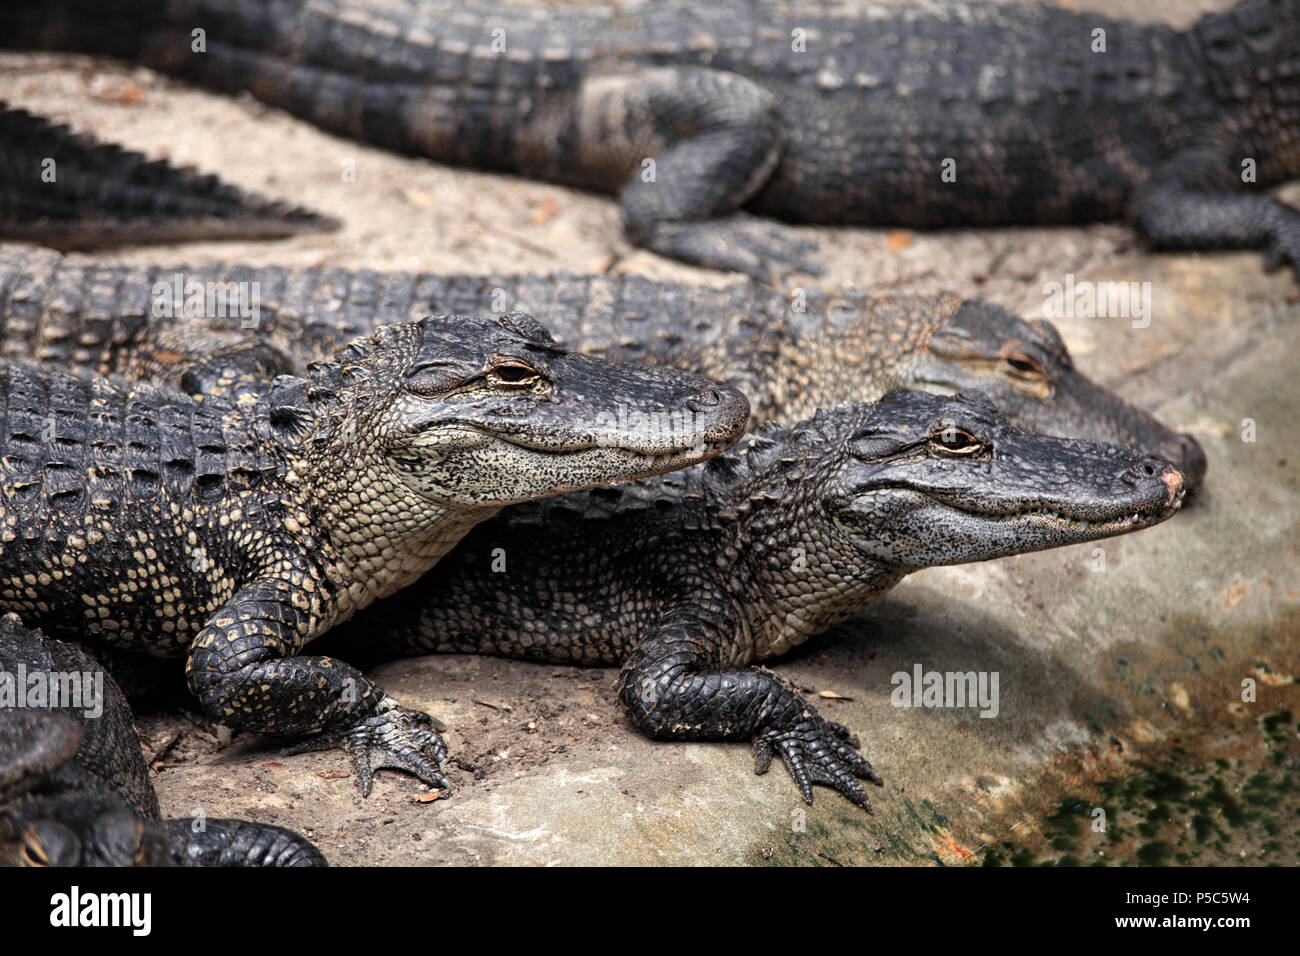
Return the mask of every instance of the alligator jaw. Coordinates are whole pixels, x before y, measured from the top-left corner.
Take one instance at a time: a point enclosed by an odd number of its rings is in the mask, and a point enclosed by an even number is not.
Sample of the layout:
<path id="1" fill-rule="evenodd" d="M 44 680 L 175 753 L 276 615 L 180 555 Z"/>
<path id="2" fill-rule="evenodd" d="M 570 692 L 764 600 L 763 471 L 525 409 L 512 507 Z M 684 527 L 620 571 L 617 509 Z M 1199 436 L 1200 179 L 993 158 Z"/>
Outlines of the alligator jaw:
<path id="1" fill-rule="evenodd" d="M 536 460 L 537 467 L 542 467 L 544 462 L 553 461 L 577 475 L 582 471 L 581 462 L 588 457 L 607 477 L 606 484 L 652 476 L 689 467 L 715 458 L 734 444 L 734 439 L 695 442 L 690 445 L 683 444 L 666 451 L 645 452 L 606 441 L 585 442 L 580 446 L 558 448 L 521 440 L 516 437 L 483 431 L 484 436 L 523 451 Z M 573 487 L 561 490 L 577 490 L 590 484 L 575 479 Z"/>
<path id="2" fill-rule="evenodd" d="M 537 467 L 544 467 L 544 462 L 551 461 L 574 475 L 573 490 L 593 486 L 591 481 L 577 476 L 595 473 L 605 475 L 605 480 L 599 484 L 611 484 L 626 480 L 633 480 L 689 467 L 716 457 L 732 445 L 735 439 L 716 441 L 698 441 L 690 445 L 682 444 L 669 450 L 649 453 L 603 441 L 584 443 L 582 447 L 552 448 L 514 440 L 506 436 L 498 435 L 503 444 L 522 450 L 537 461 Z"/>
<path id="3" fill-rule="evenodd" d="M 949 502 L 949 506 L 973 515 L 991 520 L 1012 521 L 1041 519 L 1046 526 L 1073 532 L 1094 532 L 1103 536 L 1113 535 L 1166 520 L 1179 510 L 1187 494 L 1186 479 L 1180 471 L 1168 470 L 1161 479 L 1170 492 L 1166 502 L 1146 508 L 1141 507 L 1113 518 L 1086 517 L 1063 510 L 1033 507 L 1002 513 L 972 510 Z"/>
<path id="4" fill-rule="evenodd" d="M 651 462 L 661 460 L 666 464 L 672 460 L 700 461 L 713 456 L 734 444 L 734 438 L 723 440 L 700 440 L 690 444 L 682 444 L 671 450 L 663 452 L 643 451 L 618 445 L 608 441 L 593 441 L 574 446 L 558 448 L 541 443 L 528 441 L 522 437 L 480 430 L 487 436 L 533 452 L 560 457 L 582 454 L 597 449 L 604 449 L 626 453 L 630 457 Z M 704 453 L 703 459 L 694 456 L 700 452 Z"/>
<path id="5" fill-rule="evenodd" d="M 1171 517 L 1180 509 L 1187 493 L 1184 476 L 1178 471 L 1170 470 L 1162 478 L 1170 493 L 1166 500 L 1143 507 L 1139 506 L 1115 516 L 1100 517 L 1083 515 L 1053 508 L 1031 507 L 1003 513 L 973 510 L 951 502 L 944 502 L 944 505 L 991 524 L 1005 526 L 1017 524 L 1025 528 L 1035 528 L 1057 537 L 1060 544 L 1077 543 L 1115 536 L 1159 524 Z"/>
<path id="6" fill-rule="evenodd" d="M 1045 526 L 1076 535 L 1092 537 L 1107 537 L 1138 529 L 1167 519 L 1179 510 L 1187 492 L 1180 488 L 1172 500 L 1160 509 L 1140 510 L 1111 519 L 1086 519 L 1047 509 L 1033 509 L 999 515 L 980 512 L 966 512 L 993 521 L 1039 521 Z"/>
<path id="7" fill-rule="evenodd" d="M 705 441 L 680 451 L 661 454 L 641 454 L 633 451 L 628 453 L 632 457 L 643 460 L 649 468 L 654 469 L 657 473 L 674 470 L 711 459 L 730 447 L 731 442 Z"/>

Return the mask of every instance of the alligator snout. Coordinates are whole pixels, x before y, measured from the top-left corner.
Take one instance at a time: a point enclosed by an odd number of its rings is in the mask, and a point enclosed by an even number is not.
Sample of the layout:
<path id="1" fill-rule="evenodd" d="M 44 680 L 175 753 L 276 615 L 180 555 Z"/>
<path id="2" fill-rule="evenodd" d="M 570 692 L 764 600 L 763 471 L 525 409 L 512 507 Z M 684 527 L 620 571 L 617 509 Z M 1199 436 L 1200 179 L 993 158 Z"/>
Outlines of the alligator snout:
<path id="1" fill-rule="evenodd" d="M 1172 500 L 1179 498 L 1184 490 L 1184 477 L 1181 472 L 1171 467 L 1167 467 L 1161 477 L 1162 480 L 1168 489 L 1170 498 Z"/>
<path id="2" fill-rule="evenodd" d="M 1176 465 L 1185 477 L 1186 490 L 1190 493 L 1197 490 L 1203 479 L 1207 469 L 1207 458 L 1200 444 L 1190 435 L 1183 433 L 1162 441 L 1153 449 L 1157 455 Z"/>
<path id="3" fill-rule="evenodd" d="M 743 392 L 730 387 L 709 385 L 698 389 L 685 400 L 685 407 L 692 416 L 699 416 L 695 423 L 697 427 L 706 427 L 708 441 L 720 441 L 729 444 L 735 441 L 743 432 L 750 413 L 749 401 Z"/>
<path id="4" fill-rule="evenodd" d="M 1172 463 L 1161 457 L 1147 456 L 1128 467 L 1120 478 L 1128 485 L 1139 487 L 1158 481 L 1167 488 L 1168 498 L 1171 502 L 1181 496 L 1185 487 L 1185 477 L 1183 472 Z"/>

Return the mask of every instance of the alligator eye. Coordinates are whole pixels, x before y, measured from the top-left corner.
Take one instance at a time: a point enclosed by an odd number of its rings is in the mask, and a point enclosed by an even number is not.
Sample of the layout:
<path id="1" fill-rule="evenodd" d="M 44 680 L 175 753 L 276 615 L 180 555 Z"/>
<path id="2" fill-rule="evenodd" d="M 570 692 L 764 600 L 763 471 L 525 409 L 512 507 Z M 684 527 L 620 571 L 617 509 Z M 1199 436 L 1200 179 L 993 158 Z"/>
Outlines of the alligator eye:
<path id="1" fill-rule="evenodd" d="M 1039 363 L 1027 357 L 1020 355 L 1012 355 L 1005 358 L 1013 376 L 1028 379 L 1041 379 L 1046 377 L 1045 371 Z"/>
<path id="2" fill-rule="evenodd" d="M 49 866 L 49 861 L 41 844 L 37 842 L 24 841 L 24 853 L 27 865 L 37 867 L 45 867 Z"/>
<path id="3" fill-rule="evenodd" d="M 531 386 L 539 380 L 541 374 L 530 366 L 520 363 L 506 363 L 493 367 L 488 373 L 488 378 L 495 384 L 511 387 L 521 388 Z"/>
<path id="4" fill-rule="evenodd" d="M 973 455 L 981 451 L 984 447 L 984 443 L 961 429 L 948 428 L 932 436 L 929 440 L 931 448 L 944 454 L 953 455 Z"/>

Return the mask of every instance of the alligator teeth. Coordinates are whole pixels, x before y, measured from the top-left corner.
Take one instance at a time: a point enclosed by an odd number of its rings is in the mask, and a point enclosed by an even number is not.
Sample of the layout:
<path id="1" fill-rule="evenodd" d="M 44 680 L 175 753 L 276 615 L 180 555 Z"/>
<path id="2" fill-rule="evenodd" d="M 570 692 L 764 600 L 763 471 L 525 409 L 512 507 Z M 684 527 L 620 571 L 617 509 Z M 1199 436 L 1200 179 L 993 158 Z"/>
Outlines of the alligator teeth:
<path id="1" fill-rule="evenodd" d="M 1100 527 L 1141 523 L 1142 518 L 1140 513 L 1109 519 L 1098 520 L 1092 519 L 1081 519 L 1048 509 L 1036 509 L 1026 512 L 1014 513 L 1002 516 L 1007 519 L 1038 516 L 1048 520 L 1061 522 L 1067 525 L 1070 529 L 1085 532 L 1092 530 L 1094 526 Z"/>

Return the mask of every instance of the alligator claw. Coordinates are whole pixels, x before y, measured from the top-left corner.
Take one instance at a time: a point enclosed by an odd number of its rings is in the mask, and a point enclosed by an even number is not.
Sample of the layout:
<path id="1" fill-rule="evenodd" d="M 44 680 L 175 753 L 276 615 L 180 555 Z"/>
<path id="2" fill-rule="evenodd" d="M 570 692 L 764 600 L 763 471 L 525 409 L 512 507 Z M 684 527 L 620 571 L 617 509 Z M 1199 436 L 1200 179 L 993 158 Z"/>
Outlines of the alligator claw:
<path id="1" fill-rule="evenodd" d="M 314 737 L 282 750 L 283 755 L 294 755 L 341 746 L 350 756 L 364 797 L 372 791 L 374 771 L 386 767 L 407 771 L 428 785 L 441 789 L 450 789 L 454 786 L 441 769 L 449 754 L 439 732 L 448 729 L 443 722 L 425 713 L 400 706 L 390 698 L 385 698 L 376 712 L 355 726 L 341 733 Z"/>
<path id="2" fill-rule="evenodd" d="M 854 751 L 858 743 L 855 735 L 844 726 L 824 719 L 810 708 L 806 708 L 801 719 L 795 725 L 769 729 L 756 736 L 753 743 L 756 774 L 764 774 L 769 769 L 774 752 L 779 754 L 793 777 L 806 803 L 813 803 L 812 785 L 821 784 L 832 787 L 852 802 L 870 813 L 872 809 L 865 791 L 855 778 L 860 778 L 878 786 L 883 786 L 883 780 L 870 763 Z"/>
<path id="3" fill-rule="evenodd" d="M 452 789 L 452 783 L 441 769 L 447 758 L 447 747 L 435 727 L 435 720 L 427 714 L 393 704 L 389 706 L 381 705 L 381 710 L 344 734 L 343 745 L 351 757 L 364 796 L 368 796 L 372 788 L 374 771 L 386 767 L 405 770 L 427 784 L 442 789 Z"/>

